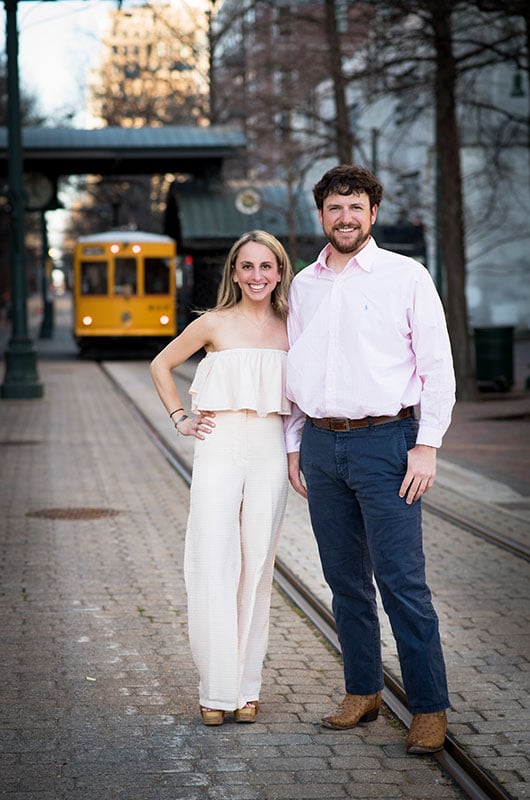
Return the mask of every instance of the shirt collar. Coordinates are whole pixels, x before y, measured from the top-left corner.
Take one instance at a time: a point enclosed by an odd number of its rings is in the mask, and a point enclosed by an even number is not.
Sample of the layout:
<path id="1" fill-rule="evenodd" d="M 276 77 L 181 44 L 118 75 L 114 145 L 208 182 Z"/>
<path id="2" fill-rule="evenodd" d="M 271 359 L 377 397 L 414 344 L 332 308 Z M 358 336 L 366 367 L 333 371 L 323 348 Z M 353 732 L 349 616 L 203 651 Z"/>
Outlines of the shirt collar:
<path id="1" fill-rule="evenodd" d="M 366 272 L 371 272 L 373 263 L 378 247 L 373 237 L 370 237 L 366 245 L 354 256 L 347 262 L 343 272 L 357 265 Z M 323 272 L 327 272 L 331 269 L 327 265 L 327 259 L 331 251 L 331 245 L 328 243 L 321 251 L 316 262 L 315 271 L 318 276 L 322 276 Z"/>

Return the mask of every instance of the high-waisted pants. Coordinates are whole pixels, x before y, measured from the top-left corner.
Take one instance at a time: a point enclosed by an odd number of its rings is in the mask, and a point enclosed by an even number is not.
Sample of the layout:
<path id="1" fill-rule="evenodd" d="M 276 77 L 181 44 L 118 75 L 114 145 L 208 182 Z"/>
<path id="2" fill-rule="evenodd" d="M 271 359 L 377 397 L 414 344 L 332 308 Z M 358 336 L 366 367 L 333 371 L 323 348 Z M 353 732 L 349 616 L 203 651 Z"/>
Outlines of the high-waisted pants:
<path id="1" fill-rule="evenodd" d="M 225 710 L 240 708 L 250 701 L 259 699 L 263 661 L 267 650 L 273 565 L 287 497 L 288 481 L 282 417 L 276 414 L 260 417 L 251 411 L 216 411 L 214 430 L 205 439 L 196 441 L 184 564 L 188 604 L 188 622 L 191 651 L 199 673 L 199 702 L 202 706 Z"/>

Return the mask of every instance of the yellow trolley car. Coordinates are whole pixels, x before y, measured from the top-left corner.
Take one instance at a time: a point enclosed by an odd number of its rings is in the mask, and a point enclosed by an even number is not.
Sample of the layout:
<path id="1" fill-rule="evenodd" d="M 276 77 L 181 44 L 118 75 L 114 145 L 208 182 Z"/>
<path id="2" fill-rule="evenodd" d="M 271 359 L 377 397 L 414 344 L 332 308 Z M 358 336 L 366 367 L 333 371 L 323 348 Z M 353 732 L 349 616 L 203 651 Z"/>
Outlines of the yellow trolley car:
<path id="1" fill-rule="evenodd" d="M 76 244 L 74 256 L 74 336 L 81 351 L 118 341 L 164 344 L 176 335 L 177 326 L 176 281 L 176 243 L 171 237 L 143 232 L 115 230 L 103 233 L 80 237 Z"/>

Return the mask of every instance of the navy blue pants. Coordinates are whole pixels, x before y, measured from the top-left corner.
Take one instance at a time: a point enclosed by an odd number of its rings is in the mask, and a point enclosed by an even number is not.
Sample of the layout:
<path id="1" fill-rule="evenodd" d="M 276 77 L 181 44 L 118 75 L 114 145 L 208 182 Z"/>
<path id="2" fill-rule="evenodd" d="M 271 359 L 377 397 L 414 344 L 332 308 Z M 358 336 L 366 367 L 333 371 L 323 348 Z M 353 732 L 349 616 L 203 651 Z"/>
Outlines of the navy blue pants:
<path id="1" fill-rule="evenodd" d="M 398 494 L 407 467 L 407 453 L 415 444 L 418 422 L 411 417 L 396 422 L 343 432 L 334 432 L 319 428 L 307 421 L 304 428 L 300 454 L 300 463 L 308 491 L 310 517 L 317 541 L 325 578 L 332 591 L 334 611 L 343 658 L 346 692 L 353 694 L 371 694 L 383 689 L 381 646 L 374 577 L 396 641 L 404 685 L 411 713 L 429 713 L 447 708 L 449 703 L 445 668 L 439 634 L 438 621 L 426 580 L 422 539 L 421 500 L 409 505 Z"/>

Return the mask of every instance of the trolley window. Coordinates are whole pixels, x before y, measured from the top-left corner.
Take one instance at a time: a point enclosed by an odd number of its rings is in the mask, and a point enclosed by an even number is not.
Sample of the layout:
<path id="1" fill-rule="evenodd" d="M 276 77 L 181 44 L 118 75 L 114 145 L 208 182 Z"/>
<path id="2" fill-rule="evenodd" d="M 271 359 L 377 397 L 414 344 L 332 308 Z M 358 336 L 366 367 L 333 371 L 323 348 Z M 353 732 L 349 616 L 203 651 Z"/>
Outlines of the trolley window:
<path id="1" fill-rule="evenodd" d="M 135 258 L 122 257 L 115 259 L 114 294 L 128 296 L 137 293 L 137 284 L 136 269 L 137 263 Z"/>
<path id="2" fill-rule="evenodd" d="M 144 290 L 145 294 L 169 294 L 170 290 L 170 272 L 171 260 L 167 258 L 146 257 L 144 264 Z"/>
<path id="3" fill-rule="evenodd" d="M 81 274 L 80 289 L 82 295 L 100 295 L 107 294 L 108 290 L 108 286 L 107 263 L 103 261 L 81 261 L 80 270 Z"/>

